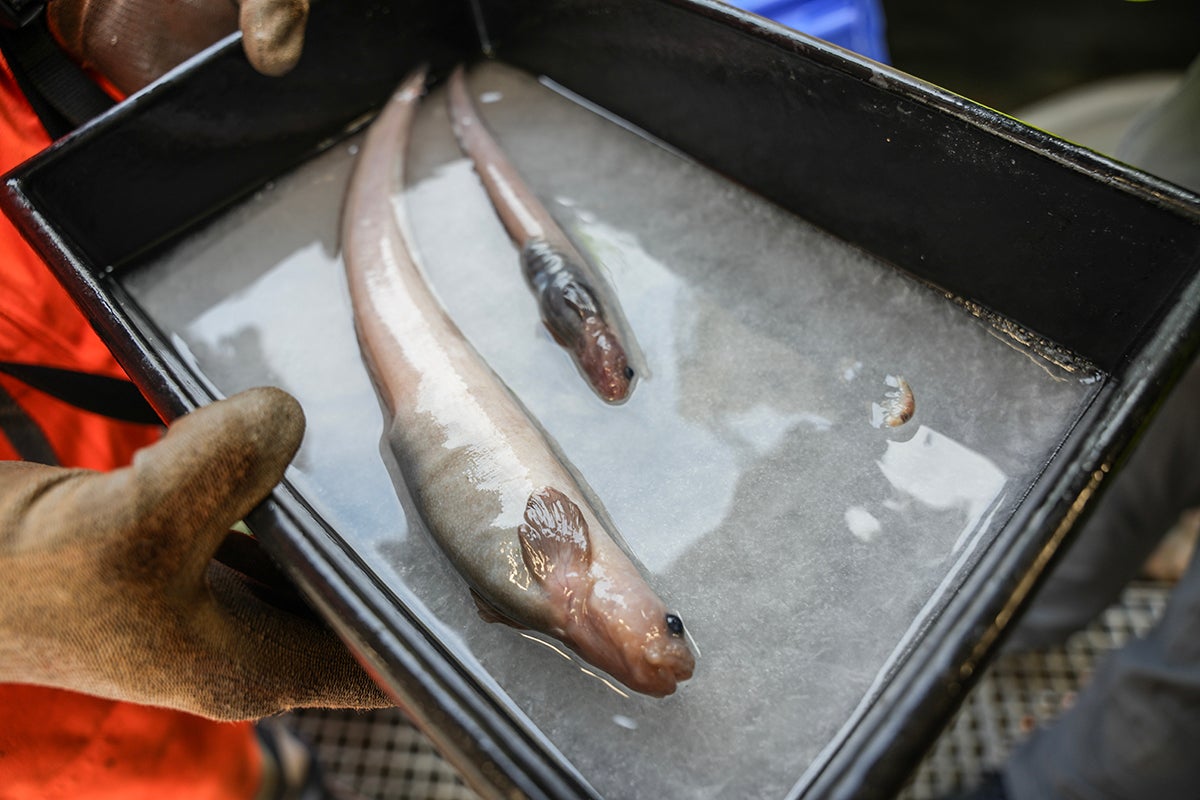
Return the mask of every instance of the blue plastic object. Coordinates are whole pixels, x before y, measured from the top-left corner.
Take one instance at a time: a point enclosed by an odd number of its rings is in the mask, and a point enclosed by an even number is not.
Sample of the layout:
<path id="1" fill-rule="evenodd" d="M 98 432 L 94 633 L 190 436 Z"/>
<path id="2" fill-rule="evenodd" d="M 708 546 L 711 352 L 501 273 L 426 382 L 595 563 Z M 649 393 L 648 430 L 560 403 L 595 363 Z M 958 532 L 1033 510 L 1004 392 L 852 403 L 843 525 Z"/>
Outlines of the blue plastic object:
<path id="1" fill-rule="evenodd" d="M 775 21 L 793 29 L 825 40 L 886 64 L 889 58 L 885 37 L 884 13 L 879 0 L 728 0 L 730 4 Z"/>

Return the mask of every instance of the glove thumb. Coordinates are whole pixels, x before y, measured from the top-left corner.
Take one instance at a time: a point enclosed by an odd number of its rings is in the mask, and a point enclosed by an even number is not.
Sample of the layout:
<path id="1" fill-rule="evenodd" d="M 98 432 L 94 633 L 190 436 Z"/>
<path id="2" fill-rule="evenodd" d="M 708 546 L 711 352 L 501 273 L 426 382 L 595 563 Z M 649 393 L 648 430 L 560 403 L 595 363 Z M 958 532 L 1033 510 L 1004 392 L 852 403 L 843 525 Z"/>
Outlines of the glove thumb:
<path id="1" fill-rule="evenodd" d="M 285 74 L 297 64 L 302 52 L 309 8 L 308 0 L 240 0 L 239 25 L 243 35 L 243 46 L 248 60 L 255 69 L 265 75 L 275 77 Z"/>

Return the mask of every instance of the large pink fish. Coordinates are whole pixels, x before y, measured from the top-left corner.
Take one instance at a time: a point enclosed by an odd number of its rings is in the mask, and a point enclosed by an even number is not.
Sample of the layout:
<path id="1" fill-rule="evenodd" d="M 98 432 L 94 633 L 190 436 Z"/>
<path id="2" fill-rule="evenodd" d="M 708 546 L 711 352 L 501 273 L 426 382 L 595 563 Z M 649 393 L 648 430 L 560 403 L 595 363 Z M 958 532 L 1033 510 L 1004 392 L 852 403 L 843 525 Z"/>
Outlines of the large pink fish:
<path id="1" fill-rule="evenodd" d="M 358 336 L 380 395 L 393 417 L 387 437 L 423 521 L 490 615 L 515 625 L 547 633 L 633 690 L 655 696 L 667 695 L 692 674 L 694 663 L 680 619 L 669 611 L 603 525 L 583 491 L 520 404 L 481 359 L 438 303 L 414 261 L 391 200 L 402 172 L 412 119 L 424 88 L 424 72 L 407 78 L 369 129 L 351 180 L 343 213 L 342 244 Z"/>

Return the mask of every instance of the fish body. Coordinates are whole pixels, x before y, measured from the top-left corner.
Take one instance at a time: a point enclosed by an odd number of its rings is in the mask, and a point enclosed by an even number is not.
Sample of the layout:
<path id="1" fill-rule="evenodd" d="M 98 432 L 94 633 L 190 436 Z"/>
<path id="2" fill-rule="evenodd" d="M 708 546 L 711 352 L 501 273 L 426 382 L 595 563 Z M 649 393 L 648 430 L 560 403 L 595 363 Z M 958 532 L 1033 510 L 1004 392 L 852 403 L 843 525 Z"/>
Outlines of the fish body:
<path id="1" fill-rule="evenodd" d="M 467 90 L 463 69 L 460 65 L 449 79 L 448 104 L 454 132 L 464 153 L 470 158 L 511 240 L 519 249 L 523 275 L 538 301 L 541 319 L 556 341 L 570 353 L 577 366 L 596 392 L 607 402 L 621 402 L 629 395 L 634 377 L 624 340 L 628 339 L 601 297 L 601 279 L 518 173 L 479 116 Z"/>
<path id="2" fill-rule="evenodd" d="M 424 73 L 407 78 L 369 129 L 349 184 L 343 215 L 342 244 L 357 333 L 375 384 L 393 419 L 386 437 L 425 525 L 474 592 L 499 619 L 553 636 L 630 688 L 656 697 L 669 694 L 692 673 L 694 662 L 678 618 L 666 608 L 587 503 L 584 492 L 519 403 L 473 349 L 434 297 L 411 253 L 391 199 L 402 169 L 413 117 L 424 87 Z"/>

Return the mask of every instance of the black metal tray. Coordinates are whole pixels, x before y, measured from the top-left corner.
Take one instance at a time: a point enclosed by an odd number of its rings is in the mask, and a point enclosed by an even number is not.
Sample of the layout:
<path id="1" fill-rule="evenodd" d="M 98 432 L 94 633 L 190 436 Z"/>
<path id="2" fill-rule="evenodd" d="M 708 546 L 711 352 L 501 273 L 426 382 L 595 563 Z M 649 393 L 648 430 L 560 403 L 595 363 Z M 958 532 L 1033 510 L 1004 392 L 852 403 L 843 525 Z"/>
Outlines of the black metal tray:
<path id="1" fill-rule="evenodd" d="M 825 354 L 790 337 L 789 292 L 823 286 L 829 324 L 857 312 L 880 284 L 958 321 L 949 337 L 994 340 L 1056 381 L 1024 397 L 938 406 L 938 398 L 989 385 L 991 365 L 965 360 L 959 383 L 932 371 L 918 389 L 918 417 L 965 442 L 986 417 L 999 433 L 1024 431 L 1042 393 L 1066 382 L 1074 388 L 1046 430 L 1040 456 L 1008 468 L 1004 494 L 977 513 L 968 540 L 916 577 L 904 554 L 921 550 L 919 541 L 883 551 L 838 544 L 837 560 L 803 565 L 773 590 L 781 605 L 724 604 L 742 616 L 733 622 L 700 612 L 692 628 L 744 632 L 705 640 L 696 679 L 660 706 L 610 698 L 589 684 L 545 699 L 505 672 L 514 666 L 485 650 L 510 632 L 477 633 L 411 572 L 414 553 L 438 565 L 437 551 L 417 545 L 388 561 L 354 524 L 325 511 L 331 502 L 304 459 L 249 522 L 263 544 L 468 780 L 484 794 L 554 797 L 663 795 L 654 779 L 675 769 L 706 775 L 708 793 L 836 797 L 891 797 L 956 706 L 1049 563 L 1084 517 L 1157 403 L 1197 350 L 1200 333 L 1200 210 L 1195 196 L 881 66 L 711 2 L 677 0 L 410 2 L 344 0 L 315 6 L 307 52 L 296 73 L 276 81 L 252 73 L 232 38 L 7 176 L 3 206 L 41 252 L 166 419 L 273 374 L 215 370 L 153 301 L 187 286 L 186 303 L 219 303 L 226 286 L 240 292 L 260 276 L 184 271 L 184 282 L 153 277 L 182 251 L 213 246 L 226 262 L 260 259 L 237 249 L 255 226 L 229 220 L 315 165 L 345 162 L 357 130 L 405 74 L 422 62 L 442 77 L 453 64 L 488 56 L 528 74 L 547 77 L 556 92 L 621 119 L 711 185 L 824 233 L 817 253 L 857 252 L 856 278 L 807 284 L 810 262 L 779 274 L 779 295 L 761 290 L 751 247 L 693 277 L 700 291 L 733 292 L 740 316 L 783 319 L 767 336 L 820 363 Z M 752 584 L 763 555 L 725 549 L 659 575 L 678 599 L 705 609 L 701 580 L 719 586 L 737 561 Z M 866 619 L 856 636 L 885 658 L 856 664 L 829 639 L 789 640 L 787 630 L 847 631 L 846 610 Z M 918 371 L 943 358 L 930 339 L 879 342 L 876 362 L 910 360 Z M 890 626 L 886 600 L 872 616 L 869 592 L 886 583 L 912 584 L 901 630 Z M 751 676 L 774 645 L 798 656 L 792 671 L 762 684 Z M 823 692 L 842 704 L 778 722 L 759 721 L 753 709 L 816 707 Z M 794 757 L 759 762 L 757 734 L 778 741 Z M 890 447 L 933 442 L 931 428 L 900 428 Z M 748 711 L 706 723 L 704 704 L 713 698 Z M 769 781 L 717 784 L 712 773 L 775 772 Z M 813 451 L 831 475 L 842 468 L 836 443 Z M 746 676 L 710 677 L 743 648 Z M 311 439 L 333 435 L 321 414 L 307 403 Z M 579 733 L 572 726 L 597 714 L 617 726 Z M 693 203 L 682 214 L 663 207 L 661 227 L 705 210 Z M 374 430 L 381 421 L 366 413 L 345 426 Z M 433 133 L 426 178 L 442 167 Z M 652 199 L 663 189 L 646 181 L 633 190 Z M 846 366 L 844 384 L 856 387 L 857 362 Z M 641 739 L 619 740 L 640 722 Z M 887 329 L 888 307 L 871 308 Z M 811 696 L 782 697 L 780 685 Z M 863 424 L 854 437 L 879 436 Z"/>

